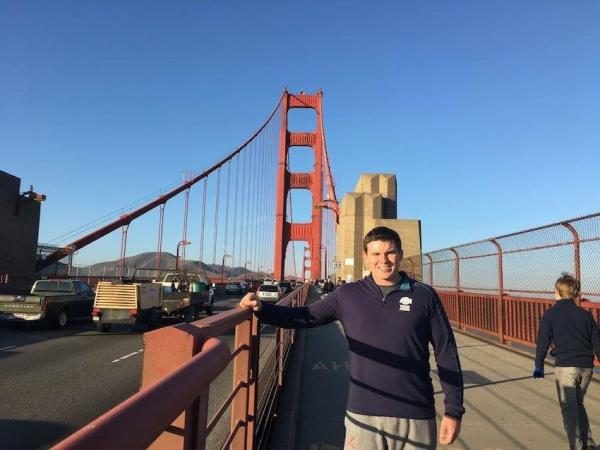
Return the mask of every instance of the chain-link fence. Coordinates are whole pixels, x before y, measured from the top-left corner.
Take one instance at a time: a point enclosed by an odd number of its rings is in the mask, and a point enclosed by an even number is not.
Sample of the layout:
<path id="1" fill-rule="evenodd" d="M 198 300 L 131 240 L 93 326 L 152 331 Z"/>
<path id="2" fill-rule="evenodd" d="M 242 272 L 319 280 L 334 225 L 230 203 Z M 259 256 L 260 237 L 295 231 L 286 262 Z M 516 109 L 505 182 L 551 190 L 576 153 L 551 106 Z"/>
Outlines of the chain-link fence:
<path id="1" fill-rule="evenodd" d="M 497 336 L 501 342 L 511 341 L 533 346 L 537 335 L 539 320 L 544 311 L 553 304 L 555 280 L 564 272 L 571 273 L 581 281 L 581 306 L 591 311 L 596 321 L 600 321 L 600 213 L 591 215 L 502 236 L 405 258 L 402 269 L 431 285 L 439 292 L 450 320 L 460 328 L 469 328 Z"/>

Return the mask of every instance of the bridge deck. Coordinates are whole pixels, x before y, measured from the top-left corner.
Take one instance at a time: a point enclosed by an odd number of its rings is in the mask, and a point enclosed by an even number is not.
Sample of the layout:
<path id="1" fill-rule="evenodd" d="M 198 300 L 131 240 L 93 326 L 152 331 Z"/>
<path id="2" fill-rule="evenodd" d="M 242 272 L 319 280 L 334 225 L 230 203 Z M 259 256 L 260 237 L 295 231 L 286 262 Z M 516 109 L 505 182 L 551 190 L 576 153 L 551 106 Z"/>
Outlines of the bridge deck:
<path id="1" fill-rule="evenodd" d="M 463 420 L 461 436 L 452 446 L 437 446 L 446 450 L 468 450 L 559 449 L 568 448 L 563 429 L 554 383 L 554 367 L 546 366 L 546 378 L 538 381 L 531 378 L 533 359 L 462 334 L 456 334 L 465 381 L 465 407 L 467 412 Z M 333 450 L 343 448 L 344 432 L 343 420 L 348 382 L 346 367 L 346 343 L 335 323 L 318 329 L 307 330 L 299 340 L 300 350 L 293 360 L 271 442 L 271 449 L 293 448 L 299 450 Z M 596 439 L 600 442 L 600 383 L 591 383 L 586 400 L 586 407 Z M 443 405 L 443 397 L 437 376 L 433 375 L 438 415 Z"/>

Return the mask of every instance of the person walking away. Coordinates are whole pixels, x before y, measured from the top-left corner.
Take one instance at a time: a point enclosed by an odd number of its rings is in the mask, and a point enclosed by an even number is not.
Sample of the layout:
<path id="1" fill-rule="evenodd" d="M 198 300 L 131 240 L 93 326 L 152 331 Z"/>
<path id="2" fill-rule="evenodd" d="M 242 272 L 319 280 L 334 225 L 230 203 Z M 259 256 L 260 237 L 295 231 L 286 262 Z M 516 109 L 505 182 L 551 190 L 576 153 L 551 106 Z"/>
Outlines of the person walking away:
<path id="1" fill-rule="evenodd" d="M 411 278 L 399 269 L 403 254 L 400 236 L 388 227 L 375 227 L 363 239 L 363 261 L 371 274 L 360 281 L 344 284 L 322 299 L 303 307 L 288 307 L 262 302 L 253 294 L 247 294 L 240 302 L 240 307 L 253 308 L 259 318 L 266 323 L 286 328 L 310 328 L 337 321 L 341 323 L 349 345 L 349 366 L 350 384 L 345 419 L 346 435 L 344 449 L 349 450 L 420 450 L 436 448 L 436 426 L 433 385 L 431 379 L 429 344 L 433 345 L 439 377 L 444 394 L 444 414 L 440 423 L 439 442 L 444 445 L 452 444 L 459 435 L 463 413 L 463 379 L 455 339 L 441 302 L 435 290 L 429 286 Z"/>
<path id="2" fill-rule="evenodd" d="M 555 347 L 551 353 L 555 356 L 555 382 L 565 430 L 570 450 L 596 449 L 584 403 L 585 396 L 593 374 L 593 366 L 594 354 L 600 358 L 600 332 L 597 324 L 589 312 L 579 307 L 575 302 L 580 292 L 580 281 L 571 275 L 564 273 L 555 281 L 555 291 L 556 303 L 542 315 L 537 338 L 535 365 L 533 378 L 544 378 L 544 360 L 551 344 Z"/>

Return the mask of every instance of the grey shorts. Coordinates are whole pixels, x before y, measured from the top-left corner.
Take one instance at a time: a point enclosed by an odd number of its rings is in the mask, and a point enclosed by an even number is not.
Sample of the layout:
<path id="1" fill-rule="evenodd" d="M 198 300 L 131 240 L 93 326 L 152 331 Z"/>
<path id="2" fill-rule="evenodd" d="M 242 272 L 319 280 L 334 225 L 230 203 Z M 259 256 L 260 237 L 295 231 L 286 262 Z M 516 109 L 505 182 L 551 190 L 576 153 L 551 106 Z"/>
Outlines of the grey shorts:
<path id="1" fill-rule="evenodd" d="M 346 411 L 345 422 L 346 433 L 344 449 L 349 450 L 435 450 L 437 433 L 435 418 L 423 420 L 376 416 L 362 415 Z"/>

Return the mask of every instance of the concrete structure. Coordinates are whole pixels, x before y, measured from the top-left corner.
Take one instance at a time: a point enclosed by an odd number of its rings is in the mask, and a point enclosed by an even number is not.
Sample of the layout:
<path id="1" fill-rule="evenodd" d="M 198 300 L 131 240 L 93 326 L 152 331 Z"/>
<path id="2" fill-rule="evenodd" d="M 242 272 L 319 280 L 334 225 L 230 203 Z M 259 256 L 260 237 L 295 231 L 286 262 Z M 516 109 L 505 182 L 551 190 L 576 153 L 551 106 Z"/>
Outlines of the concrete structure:
<path id="1" fill-rule="evenodd" d="M 336 277 L 340 277 L 344 280 L 351 281 L 359 279 L 366 275 L 362 261 L 362 240 L 368 231 L 377 226 L 386 226 L 398 232 L 402 241 L 405 256 L 419 255 L 421 251 L 421 231 L 420 220 L 397 219 L 397 184 L 395 174 L 362 174 L 359 179 L 354 191 L 345 195 L 341 203 L 339 224 L 337 230 L 337 246 Z M 421 268 L 417 267 L 412 270 L 408 268 L 404 269 L 412 272 L 419 278 L 421 274 Z"/>
<path id="2" fill-rule="evenodd" d="M 30 191 L 20 194 L 21 179 L 0 170 L 0 291 L 20 290 L 31 287 L 31 282 L 35 270 L 40 214 L 40 201 L 42 197 Z"/>

